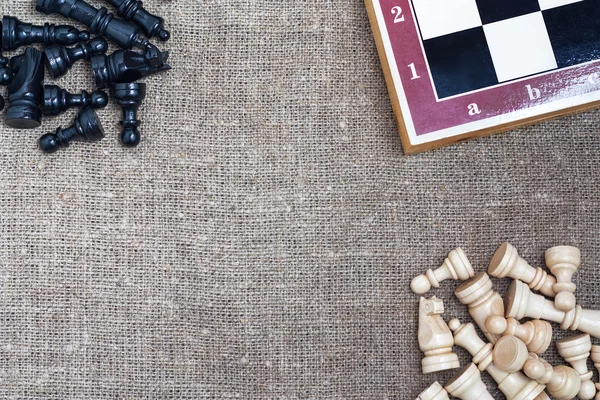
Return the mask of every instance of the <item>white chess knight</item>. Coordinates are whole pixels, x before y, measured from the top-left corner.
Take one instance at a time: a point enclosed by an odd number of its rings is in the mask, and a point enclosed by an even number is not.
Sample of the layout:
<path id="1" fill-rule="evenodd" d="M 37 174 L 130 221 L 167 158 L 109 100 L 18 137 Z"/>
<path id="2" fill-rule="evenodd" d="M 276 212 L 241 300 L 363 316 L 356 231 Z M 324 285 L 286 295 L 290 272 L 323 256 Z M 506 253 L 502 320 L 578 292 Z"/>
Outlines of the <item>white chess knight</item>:
<path id="1" fill-rule="evenodd" d="M 416 400 L 449 400 L 448 393 L 440 383 L 436 381 L 430 387 L 425 390 L 418 396 Z"/>
<path id="2" fill-rule="evenodd" d="M 454 338 L 446 323 L 441 316 L 444 311 L 443 301 L 435 297 L 428 299 L 421 297 L 419 309 L 419 319 L 418 340 L 420 349 L 426 354 L 422 361 L 422 368 L 424 374 L 445 370 L 452 369 L 460 367 L 458 356 L 451 351 L 454 344 Z"/>
<path id="3" fill-rule="evenodd" d="M 479 369 L 472 363 L 466 366 L 447 382 L 446 387 L 447 392 L 453 396 L 463 400 L 495 400 L 488 391 L 486 386 L 482 380 Z"/>
<path id="4" fill-rule="evenodd" d="M 579 374 L 581 381 L 581 387 L 578 396 L 580 400 L 590 400 L 594 398 L 596 394 L 596 387 L 591 380 L 593 376 L 593 372 L 588 370 L 587 363 L 592 347 L 591 339 L 589 334 L 583 334 L 561 339 L 556 344 L 558 352 L 573 368 Z"/>
<path id="5" fill-rule="evenodd" d="M 455 344 L 464 348 L 473 356 L 473 362 L 478 365 L 480 371 L 486 370 L 498 384 L 498 388 L 503 392 L 508 400 L 519 400 L 532 399 L 543 400 L 548 398 L 543 392 L 545 385 L 531 379 L 520 372 L 511 373 L 500 370 L 493 362 L 493 345 L 489 343 L 485 343 L 477 334 L 472 323 L 461 324 L 459 320 L 454 319 L 449 322 L 450 329 L 454 332 L 455 338 Z M 446 386 L 449 393 L 454 395 Z"/>
<path id="6" fill-rule="evenodd" d="M 534 353 L 530 353 L 528 360 L 525 364 L 523 370 L 528 377 L 546 385 L 548 391 L 551 395 L 559 400 L 569 400 L 574 398 L 580 390 L 581 386 L 581 381 L 577 372 L 572 368 L 564 366 L 560 366 L 554 367 Z"/>
<path id="7" fill-rule="evenodd" d="M 554 301 L 556 306 L 559 310 L 567 312 L 573 309 L 576 305 L 576 299 L 573 293 L 576 291 L 576 285 L 571 281 L 573 274 L 579 269 L 581 262 L 581 254 L 578 248 L 570 246 L 557 246 L 546 250 L 545 257 L 547 266 L 556 278 L 557 282 L 553 286 L 556 296 Z"/>
<path id="8" fill-rule="evenodd" d="M 506 317 L 519 320 L 525 317 L 536 319 L 543 319 L 554 322 L 559 323 L 562 329 L 578 330 L 587 333 L 596 338 L 600 338 L 600 311 L 592 310 L 584 310 L 578 305 L 573 309 L 566 313 L 557 309 L 553 301 L 546 299 L 542 295 L 533 294 L 527 285 L 520 281 L 514 280 L 510 286 L 505 299 Z"/>
<path id="9" fill-rule="evenodd" d="M 556 278 L 539 267 L 535 268 L 520 257 L 517 250 L 509 243 L 503 243 L 497 250 L 491 260 L 488 269 L 488 273 L 495 277 L 501 278 L 510 277 L 528 284 L 531 289 L 538 291 L 549 297 L 555 297 L 554 285 L 556 284 Z"/>
<path id="10" fill-rule="evenodd" d="M 411 283 L 411 290 L 417 294 L 423 294 L 429 291 L 432 287 L 439 288 L 441 282 L 448 279 L 459 280 L 466 280 L 474 276 L 474 272 L 472 266 L 465 253 L 460 247 L 451 251 L 440 268 L 434 270 L 428 269 L 425 274 L 415 277 Z"/>

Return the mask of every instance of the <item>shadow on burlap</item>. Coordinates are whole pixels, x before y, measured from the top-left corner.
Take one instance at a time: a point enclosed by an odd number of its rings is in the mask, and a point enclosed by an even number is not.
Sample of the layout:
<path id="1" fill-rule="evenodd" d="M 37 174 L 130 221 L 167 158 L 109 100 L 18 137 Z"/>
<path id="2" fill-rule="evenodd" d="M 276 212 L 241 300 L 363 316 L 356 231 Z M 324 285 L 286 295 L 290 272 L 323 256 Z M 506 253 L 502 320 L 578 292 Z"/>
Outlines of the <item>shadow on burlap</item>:
<path id="1" fill-rule="evenodd" d="M 140 111 L 143 139 L 137 150 L 123 149 L 118 142 L 120 111 L 114 104 L 100 112 L 108 137 L 96 145 L 78 143 L 50 157 L 36 149 L 38 136 L 70 123 L 76 112 L 44 121 L 42 129 L 22 132 L 2 127 L 0 198 L 0 397 L 10 399 L 411 399 L 436 379 L 445 384 L 453 372 L 422 376 L 417 339 L 417 297 L 409 292 L 410 279 L 428 268 L 439 266 L 452 247 L 463 246 L 477 270 L 484 270 L 497 245 L 509 239 L 533 265 L 542 265 L 545 248 L 567 243 L 581 247 L 584 265 L 575 277 L 580 304 L 597 308 L 600 221 L 598 112 L 591 112 L 415 156 L 404 157 L 364 6 L 361 1 L 151 1 L 146 5 L 166 18 L 174 39 L 167 43 L 174 71 L 148 79 L 148 98 Z M 34 1 L 11 0 L 0 2 L 0 12 L 35 22 L 64 20 L 34 13 Z M 435 293 L 446 302 L 446 318 L 458 317 L 467 322 L 466 310 L 454 297 L 455 282 L 447 282 Z M 93 89 L 89 66 L 82 64 L 57 83 L 70 90 Z M 510 282 L 495 280 L 496 288 L 502 295 Z M 486 375 L 493 396 L 503 398 Z M 554 349 L 548 359 L 558 362 Z M 464 365 L 467 353 L 458 350 Z"/>

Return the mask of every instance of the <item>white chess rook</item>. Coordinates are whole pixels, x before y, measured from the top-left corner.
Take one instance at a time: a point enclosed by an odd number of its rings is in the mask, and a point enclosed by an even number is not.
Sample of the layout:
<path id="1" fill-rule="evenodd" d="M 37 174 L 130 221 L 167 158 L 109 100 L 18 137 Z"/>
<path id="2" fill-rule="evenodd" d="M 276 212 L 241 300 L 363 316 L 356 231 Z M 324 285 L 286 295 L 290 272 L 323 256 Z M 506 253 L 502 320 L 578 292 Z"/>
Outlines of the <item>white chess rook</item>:
<path id="1" fill-rule="evenodd" d="M 552 340 L 552 327 L 549 322 L 541 320 L 536 320 L 528 321 L 521 325 L 516 319 L 512 318 L 506 319 L 500 316 L 490 316 L 486 322 L 486 326 L 489 332 L 500 335 L 510 335 L 515 336 L 520 339 L 526 344 L 528 351 L 538 354 L 542 354 L 547 350 Z"/>
<path id="2" fill-rule="evenodd" d="M 411 283 L 411 290 L 417 294 L 423 294 L 429 291 L 432 287 L 439 288 L 441 282 L 448 279 L 459 280 L 466 280 L 474 276 L 474 272 L 470 262 L 461 247 L 451 251 L 440 268 L 434 270 L 428 269 L 425 274 L 415 277 Z"/>
<path id="3" fill-rule="evenodd" d="M 515 280 L 510 286 L 505 299 L 506 316 L 519 320 L 525 317 L 536 319 L 543 319 L 554 322 L 559 323 L 562 329 L 578 330 L 587 333 L 596 338 L 600 338 L 600 311 L 592 310 L 584 310 L 578 305 L 570 311 L 565 313 L 556 308 L 553 301 L 546 299 L 540 295 L 534 294 L 530 291 L 529 287 L 522 282 Z"/>
<path id="4" fill-rule="evenodd" d="M 589 334 L 583 334 L 566 338 L 559 340 L 556 344 L 558 352 L 573 368 L 579 374 L 581 381 L 581 388 L 578 394 L 579 400 L 590 400 L 594 398 L 596 394 L 596 387 L 591 380 L 593 376 L 593 371 L 589 371 L 587 367 L 587 363 L 592 347 L 591 339 Z"/>
<path id="5" fill-rule="evenodd" d="M 555 304 L 558 309 L 566 312 L 572 310 L 576 304 L 574 293 L 576 289 L 576 285 L 571 281 L 573 274 L 579 269 L 581 262 L 581 257 L 579 248 L 569 246 L 557 246 L 546 250 L 545 254 L 546 264 L 552 273 L 556 277 L 557 283 L 553 284 L 553 289 L 556 293 Z"/>
<path id="6" fill-rule="evenodd" d="M 446 390 L 442 386 L 440 383 L 436 381 L 430 387 L 425 390 L 418 396 L 416 400 L 449 400 L 448 394 Z"/>
<path id="7" fill-rule="evenodd" d="M 523 371 L 529 378 L 534 379 L 540 383 L 545 384 L 549 393 L 558 400 L 569 400 L 574 398 L 580 390 L 581 382 L 577 373 L 574 369 L 566 366 L 561 366 L 553 367 L 545 360 L 534 353 L 530 353 L 530 357 L 524 366 Z"/>
<path id="8" fill-rule="evenodd" d="M 464 325 L 457 319 L 453 319 L 449 323 L 450 328 L 454 331 L 456 344 L 466 349 L 473 357 L 473 362 L 478 365 L 480 371 L 486 370 L 497 383 L 499 388 L 506 396 L 507 400 L 546 399 L 542 393 L 546 386 L 541 384 L 536 381 L 530 379 L 520 372 L 509 373 L 501 370 L 492 362 L 492 357 L 493 345 L 484 342 L 477 334 L 473 325 L 469 323 Z"/>
<path id="9" fill-rule="evenodd" d="M 555 292 L 553 288 L 556 283 L 556 278 L 539 267 L 535 268 L 520 257 L 516 249 L 510 243 L 503 243 L 497 250 L 491 260 L 488 269 L 488 273 L 493 276 L 500 278 L 510 277 L 517 280 L 527 283 L 531 289 L 538 291 L 549 297 L 555 297 Z"/>
<path id="10" fill-rule="evenodd" d="M 591 354 L 591 358 L 594 363 L 595 367 L 598 371 L 600 375 L 600 345 L 595 345 L 593 346 L 592 347 Z M 595 400 L 600 400 L 600 383 L 596 383 L 596 387 L 598 391 Z"/>
<path id="11" fill-rule="evenodd" d="M 419 317 L 418 340 L 420 349 L 426 354 L 422 361 L 422 368 L 424 374 L 445 370 L 452 369 L 460 367 L 458 356 L 451 351 L 454 344 L 454 336 L 441 316 L 444 311 L 443 301 L 434 296 L 430 299 L 420 298 Z"/>
<path id="12" fill-rule="evenodd" d="M 486 386 L 481 379 L 480 370 L 472 363 L 466 366 L 447 382 L 445 389 L 453 396 L 463 400 L 494 400 L 494 399 L 487 390 Z"/>
<path id="13" fill-rule="evenodd" d="M 488 275 L 484 272 L 480 272 L 470 279 L 462 284 L 455 290 L 455 294 L 462 303 L 469 306 L 469 313 L 489 341 L 494 344 L 500 339 L 501 335 L 497 335 L 489 332 L 486 326 L 486 321 L 489 316 L 494 315 L 504 316 L 504 303 L 500 295 L 492 289 L 492 283 Z"/>

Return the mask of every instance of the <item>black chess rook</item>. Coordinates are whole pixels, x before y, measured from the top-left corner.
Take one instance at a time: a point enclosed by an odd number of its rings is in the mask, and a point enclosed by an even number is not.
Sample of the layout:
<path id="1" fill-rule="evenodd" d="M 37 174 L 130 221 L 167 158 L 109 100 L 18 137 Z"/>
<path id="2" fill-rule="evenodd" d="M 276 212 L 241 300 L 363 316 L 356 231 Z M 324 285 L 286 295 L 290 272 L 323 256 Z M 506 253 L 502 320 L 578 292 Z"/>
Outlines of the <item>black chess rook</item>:
<path id="1" fill-rule="evenodd" d="M 131 49 L 134 47 L 140 47 L 146 49 L 152 45 L 141 33 L 141 29 L 137 26 L 131 23 L 117 18 L 104 7 L 97 9 L 89 4 L 82 0 L 38 0 L 36 8 L 39 11 L 48 15 L 53 14 L 58 14 L 62 16 L 79 22 L 88 27 L 91 33 L 104 36 L 119 46 L 124 49 Z"/>
<path id="2" fill-rule="evenodd" d="M 2 50 L 15 50 L 21 47 L 38 43 L 44 46 L 57 45 L 72 45 L 82 41 L 87 41 L 90 37 L 88 32 L 82 32 L 78 29 L 72 26 L 64 25 L 56 25 L 47 23 L 42 26 L 33 25 L 29 23 L 25 23 L 14 17 L 4 16 L 1 23 L 1 27 L 2 37 L 1 35 Z"/>
<path id="3" fill-rule="evenodd" d="M 118 83 L 111 86 L 111 94 L 123 111 L 123 119 L 120 123 L 123 128 L 121 135 L 121 142 L 128 147 L 134 147 L 138 145 L 141 137 L 138 128 L 142 122 L 137 119 L 137 112 L 139 107 L 146 96 L 146 83 Z"/>
<path id="4" fill-rule="evenodd" d="M 141 28 L 145 35 L 150 38 L 155 37 L 159 38 L 162 41 L 166 41 L 170 38 L 170 34 L 164 27 L 164 21 L 162 18 L 152 14 L 143 7 L 143 2 L 139 0 L 105 0 L 110 4 L 117 9 L 117 15 L 127 21 L 131 21 Z"/>
<path id="5" fill-rule="evenodd" d="M 42 102 L 43 96 L 44 65 L 42 61 L 43 56 L 41 52 L 32 48 L 27 48 L 24 54 L 14 57 L 10 61 L 10 67 L 16 73 L 8 89 L 8 104 L 6 118 L 7 125 L 13 128 L 20 129 L 32 129 L 40 126 L 41 122 L 42 112 L 40 107 Z"/>
<path id="6" fill-rule="evenodd" d="M 108 48 L 108 44 L 105 39 L 100 37 L 92 39 L 88 42 L 81 43 L 72 48 L 68 48 L 63 46 L 53 46 L 47 47 L 44 51 L 47 66 L 53 78 L 57 79 L 58 78 L 65 75 L 72 67 L 75 62 L 82 60 L 90 60 L 91 57 L 96 54 L 105 54 Z"/>
<path id="7" fill-rule="evenodd" d="M 56 116 L 72 108 L 77 107 L 84 109 L 89 108 L 96 109 L 105 108 L 108 104 L 108 97 L 106 93 L 102 91 L 95 91 L 91 93 L 84 90 L 79 94 L 74 94 L 56 85 L 44 85 L 44 95 L 43 112 L 45 116 Z"/>
<path id="8" fill-rule="evenodd" d="M 101 123 L 93 109 L 89 108 L 80 112 L 73 125 L 65 129 L 59 127 L 54 134 L 47 134 L 41 137 L 39 143 L 42 150 L 46 153 L 53 153 L 62 148 L 67 148 L 72 141 L 97 142 L 104 138 L 104 132 Z"/>
<path id="9" fill-rule="evenodd" d="M 146 58 L 144 54 L 129 50 L 119 50 L 109 56 L 103 55 L 95 55 L 91 57 L 92 70 L 96 86 L 100 89 L 107 88 L 116 83 L 130 83 L 145 77 L 151 75 L 171 69 L 169 65 L 164 62 L 160 64 L 153 64 Z M 166 61 L 168 57 L 168 53 L 162 53 L 162 58 Z"/>

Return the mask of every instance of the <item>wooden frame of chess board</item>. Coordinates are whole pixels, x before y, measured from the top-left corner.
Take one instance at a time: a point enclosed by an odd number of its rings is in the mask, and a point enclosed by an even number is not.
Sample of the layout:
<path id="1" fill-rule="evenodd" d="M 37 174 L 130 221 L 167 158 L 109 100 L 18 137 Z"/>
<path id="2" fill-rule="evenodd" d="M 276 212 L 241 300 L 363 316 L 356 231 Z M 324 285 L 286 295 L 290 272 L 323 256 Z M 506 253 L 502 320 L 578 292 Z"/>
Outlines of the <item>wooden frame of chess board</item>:
<path id="1" fill-rule="evenodd" d="M 449 135 L 419 142 L 412 140 L 407 127 L 407 122 L 410 118 L 410 114 L 405 118 L 398 88 L 403 91 L 401 82 L 398 86 L 398 74 L 394 75 L 392 69 L 396 62 L 391 63 L 388 54 L 390 50 L 390 41 L 386 44 L 383 36 L 390 33 L 381 29 L 381 11 L 378 17 L 375 3 L 381 8 L 381 3 L 391 1 L 403 10 L 411 10 L 403 16 L 413 24 L 407 24 L 409 29 L 412 27 L 412 35 L 421 40 L 413 15 L 410 0 L 365 0 L 374 38 L 380 58 L 386 82 L 405 154 L 414 154 L 454 144 L 471 139 L 482 137 L 519 128 L 559 117 L 587 111 L 600 107 L 600 61 L 596 61 L 561 70 L 560 69 L 542 76 L 536 76 L 519 80 L 514 84 L 526 88 L 528 82 L 532 82 L 537 86 L 529 85 L 529 90 L 535 90 L 545 84 L 549 84 L 549 90 L 552 90 L 573 95 L 572 88 L 570 92 L 552 83 L 552 78 L 558 81 L 561 77 L 555 78 L 552 74 L 564 72 L 562 78 L 569 76 L 574 80 L 570 83 L 574 85 L 581 85 L 581 79 L 589 79 L 592 86 L 599 85 L 587 89 L 586 94 L 598 94 L 594 100 L 576 103 L 565 96 L 559 100 L 560 107 L 553 110 L 522 118 L 512 118 L 508 121 L 470 130 L 464 133 Z M 426 57 L 421 51 L 421 56 Z M 391 53 L 391 58 L 395 56 Z M 434 82 L 430 81 L 431 86 Z"/>

